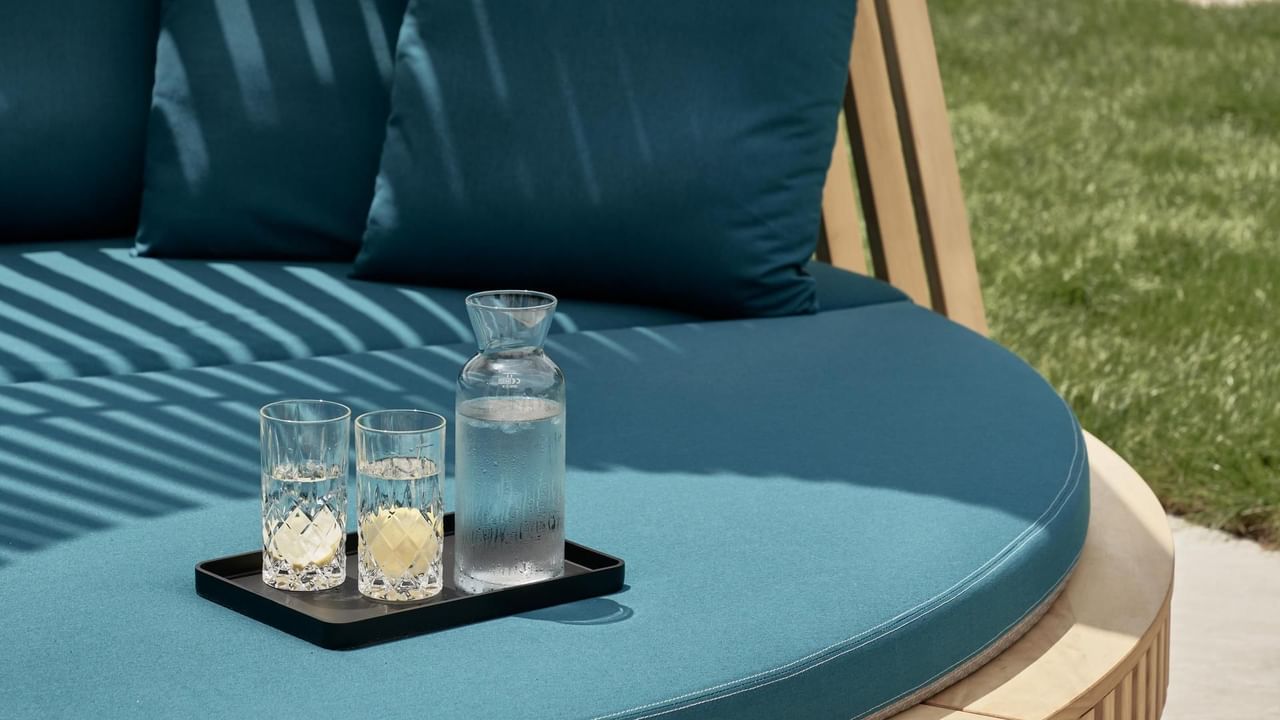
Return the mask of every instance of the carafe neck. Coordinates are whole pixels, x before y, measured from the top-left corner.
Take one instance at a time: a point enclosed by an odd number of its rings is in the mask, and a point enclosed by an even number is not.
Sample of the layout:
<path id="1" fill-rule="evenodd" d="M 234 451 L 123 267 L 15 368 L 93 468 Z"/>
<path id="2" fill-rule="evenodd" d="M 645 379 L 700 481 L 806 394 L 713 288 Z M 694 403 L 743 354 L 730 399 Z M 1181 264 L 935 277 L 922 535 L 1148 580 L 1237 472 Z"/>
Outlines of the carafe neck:
<path id="1" fill-rule="evenodd" d="M 465 302 L 480 352 L 486 355 L 520 356 L 540 352 L 549 330 L 557 303 L 553 296 L 541 292 L 504 290 L 472 294 Z"/>

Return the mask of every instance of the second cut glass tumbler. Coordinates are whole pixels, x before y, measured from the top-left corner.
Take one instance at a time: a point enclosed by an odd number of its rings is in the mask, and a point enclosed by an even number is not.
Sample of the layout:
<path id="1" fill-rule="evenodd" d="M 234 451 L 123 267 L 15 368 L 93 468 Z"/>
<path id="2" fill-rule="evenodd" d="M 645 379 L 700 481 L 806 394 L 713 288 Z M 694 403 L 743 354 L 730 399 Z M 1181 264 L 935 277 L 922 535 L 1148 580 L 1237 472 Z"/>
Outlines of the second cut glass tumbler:
<path id="1" fill-rule="evenodd" d="M 358 589 L 364 596 L 387 601 L 420 601 L 437 595 L 443 587 L 442 557 L 444 508 L 443 479 L 446 419 L 436 413 L 414 410 L 383 410 L 362 415 L 356 419 L 358 551 Z"/>

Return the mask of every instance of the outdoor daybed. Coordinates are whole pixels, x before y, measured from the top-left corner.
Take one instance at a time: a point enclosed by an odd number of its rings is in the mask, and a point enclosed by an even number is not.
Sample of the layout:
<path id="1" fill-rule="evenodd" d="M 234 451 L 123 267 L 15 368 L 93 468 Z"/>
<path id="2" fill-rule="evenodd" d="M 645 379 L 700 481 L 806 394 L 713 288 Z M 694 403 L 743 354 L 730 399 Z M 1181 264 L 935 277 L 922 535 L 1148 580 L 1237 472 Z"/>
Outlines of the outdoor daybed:
<path id="1" fill-rule="evenodd" d="M 182 28 L 146 2 L 133 0 L 61 17 L 32 5 L 0 28 L 0 167 L 0 313 L 0 712 L 0 717 L 194 717 L 579 718 L 592 720 L 900 717 L 909 720 L 1158 718 L 1167 682 L 1171 546 L 1161 510 L 1138 476 L 1079 426 L 1067 405 L 1027 364 L 983 336 L 985 322 L 923 0 L 861 2 L 842 124 L 824 194 L 822 237 L 808 270 L 816 282 L 817 312 L 727 319 L 719 309 L 570 293 L 563 297 L 548 350 L 568 378 L 568 537 L 626 559 L 623 593 L 346 652 L 323 650 L 197 597 L 191 583 L 197 561 L 252 550 L 258 541 L 257 407 L 283 397 L 329 397 L 357 411 L 414 406 L 452 415 L 455 374 L 474 349 L 461 300 L 473 286 L 351 280 L 349 261 L 286 259 L 164 259 L 132 253 L 140 188 L 111 174 L 122 162 L 139 169 L 151 85 L 111 87 L 111 64 L 147 67 L 161 22 L 161 56 Z M 259 50 L 246 35 L 227 35 L 245 99 L 264 91 L 249 83 L 255 59 L 271 64 L 270 31 L 258 17 Z M 224 33 L 253 6 L 248 0 L 218 2 Z M 328 11 L 303 0 L 286 4 L 305 27 Z M 284 118 L 294 85 L 276 82 L 272 108 Z M 160 202 L 149 148 L 145 204 Z M 306 46 L 316 64 L 340 52 L 331 44 Z M 98 109 L 141 101 L 141 117 Z M 185 76 L 197 83 L 208 68 L 187 57 Z M 503 9 L 489 2 L 486 19 L 501 31 Z M 863 226 L 876 277 L 865 275 Z M 269 206 L 276 196 L 264 185 L 254 200 Z M 851 156 L 864 212 L 859 221 Z"/>

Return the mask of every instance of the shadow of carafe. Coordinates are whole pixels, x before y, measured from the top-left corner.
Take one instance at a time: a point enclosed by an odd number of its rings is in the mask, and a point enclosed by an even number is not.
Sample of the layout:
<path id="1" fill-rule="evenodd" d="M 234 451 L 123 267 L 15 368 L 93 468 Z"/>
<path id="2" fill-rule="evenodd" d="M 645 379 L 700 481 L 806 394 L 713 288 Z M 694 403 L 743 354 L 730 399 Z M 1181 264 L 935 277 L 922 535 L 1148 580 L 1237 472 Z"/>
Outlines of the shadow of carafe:
<path id="1" fill-rule="evenodd" d="M 635 614 L 631 608 L 606 597 L 597 597 L 575 602 L 551 607 L 518 615 L 522 618 L 571 625 L 604 625 L 622 622 L 631 618 Z"/>

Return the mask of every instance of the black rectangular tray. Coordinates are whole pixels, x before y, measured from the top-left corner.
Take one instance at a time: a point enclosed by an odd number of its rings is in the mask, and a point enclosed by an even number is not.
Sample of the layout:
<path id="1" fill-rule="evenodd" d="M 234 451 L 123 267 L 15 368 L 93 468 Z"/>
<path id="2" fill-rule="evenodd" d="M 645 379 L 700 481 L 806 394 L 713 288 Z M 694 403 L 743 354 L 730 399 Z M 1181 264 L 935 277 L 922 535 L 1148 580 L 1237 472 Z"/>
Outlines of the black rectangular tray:
<path id="1" fill-rule="evenodd" d="M 443 559 L 444 589 L 432 599 L 408 603 L 390 603 L 371 600 L 358 593 L 356 578 L 357 534 L 349 532 L 346 542 L 348 576 L 340 587 L 318 592 L 295 592 L 279 590 L 266 585 L 261 578 L 262 550 L 201 562 L 195 566 L 195 589 L 200 596 L 327 649 L 347 649 L 389 641 L 617 592 L 623 588 L 625 567 L 622 560 L 567 540 L 565 544 L 565 573 L 561 577 L 472 596 L 459 591 L 453 584 L 454 514 L 445 515 Z"/>

